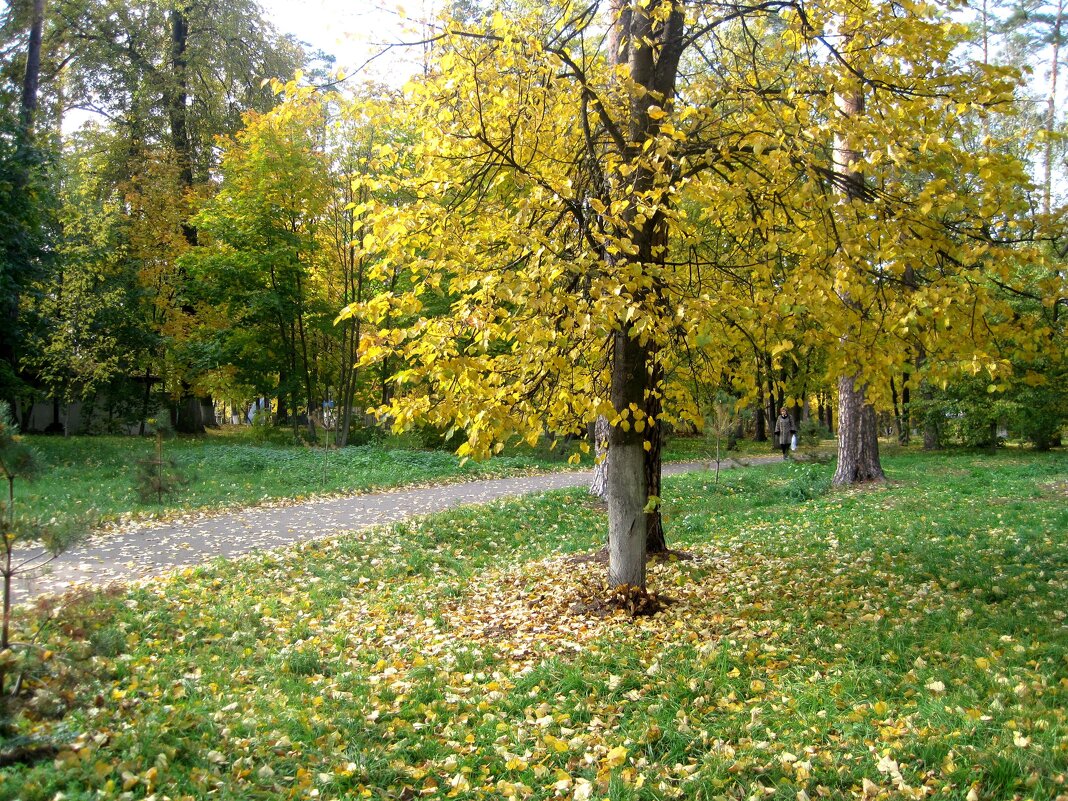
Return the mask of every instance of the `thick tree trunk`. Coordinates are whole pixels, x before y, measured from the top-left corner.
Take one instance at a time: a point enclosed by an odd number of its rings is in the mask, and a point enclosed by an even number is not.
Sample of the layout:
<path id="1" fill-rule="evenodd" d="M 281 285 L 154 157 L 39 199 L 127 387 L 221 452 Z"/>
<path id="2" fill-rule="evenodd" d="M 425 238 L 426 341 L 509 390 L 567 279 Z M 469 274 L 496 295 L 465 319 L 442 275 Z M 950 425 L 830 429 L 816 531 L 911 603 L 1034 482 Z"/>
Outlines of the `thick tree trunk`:
<path id="1" fill-rule="evenodd" d="M 645 469 L 644 435 L 636 431 L 633 425 L 612 427 L 608 476 L 609 568 L 608 577 L 610 586 L 627 585 L 645 588 L 646 572 L 646 520 L 645 505 L 648 494 Z M 612 403 L 617 412 L 643 408 L 648 381 L 646 351 L 626 329 L 613 336 Z"/>
<path id="2" fill-rule="evenodd" d="M 841 377 L 838 382 L 839 407 L 838 432 L 838 462 L 833 484 L 837 486 L 885 480 L 879 459 L 877 435 L 877 422 L 874 408 L 865 402 L 865 386 L 857 387 L 853 377 Z"/>
<path id="3" fill-rule="evenodd" d="M 637 210 L 655 188 L 661 169 L 643 157 L 643 145 L 659 134 L 659 123 L 649 114 L 654 103 L 670 103 L 674 95 L 679 65 L 685 45 L 685 17 L 682 4 L 660 0 L 632 5 L 630 12 L 612 21 L 618 32 L 615 60 L 621 65 L 624 52 L 630 80 L 628 122 L 622 157 L 631 161 L 632 172 L 626 181 L 628 206 L 624 234 L 636 247 L 635 261 L 652 280 L 649 286 L 636 294 L 633 301 L 651 308 L 657 304 L 658 276 L 667 254 L 666 225 L 662 211 L 638 218 Z M 646 467 L 659 473 L 659 459 L 647 466 L 644 444 L 646 437 L 659 433 L 638 431 L 634 425 L 637 413 L 644 415 L 651 393 L 661 390 L 650 380 L 651 346 L 640 343 L 630 325 L 620 320 L 612 342 L 611 399 L 617 413 L 628 412 L 627 425 L 614 425 L 610 442 L 611 458 L 608 472 L 609 582 L 614 586 L 625 584 L 645 589 L 648 485 Z M 622 10 L 625 4 L 615 3 L 614 8 Z"/>
<path id="4" fill-rule="evenodd" d="M 188 102 L 188 46 L 189 24 L 185 10 L 178 4 L 173 6 L 170 13 L 171 33 L 170 51 L 171 83 L 165 97 L 170 128 L 171 142 L 178 164 L 181 189 L 188 194 L 193 188 L 193 165 L 192 142 L 189 131 Z M 183 234 L 190 246 L 196 246 L 198 239 L 197 228 L 183 221 Z"/>

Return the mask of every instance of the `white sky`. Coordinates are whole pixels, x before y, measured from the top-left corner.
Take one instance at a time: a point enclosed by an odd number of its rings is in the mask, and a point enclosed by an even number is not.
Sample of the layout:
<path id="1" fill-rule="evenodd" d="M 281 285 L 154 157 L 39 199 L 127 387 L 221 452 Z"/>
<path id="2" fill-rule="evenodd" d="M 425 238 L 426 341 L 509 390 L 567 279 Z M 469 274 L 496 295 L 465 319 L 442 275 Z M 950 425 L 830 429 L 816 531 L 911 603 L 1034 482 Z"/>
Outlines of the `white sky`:
<path id="1" fill-rule="evenodd" d="M 392 0 L 258 0 L 279 33 L 288 33 L 336 57 L 338 67 L 349 73 L 361 68 L 370 59 L 389 45 L 420 40 L 426 34 L 421 23 L 433 18 L 434 9 L 441 5 L 437 0 L 409 0 L 403 4 Z M 400 85 L 418 69 L 421 48 L 394 48 L 362 69 L 359 75 Z"/>

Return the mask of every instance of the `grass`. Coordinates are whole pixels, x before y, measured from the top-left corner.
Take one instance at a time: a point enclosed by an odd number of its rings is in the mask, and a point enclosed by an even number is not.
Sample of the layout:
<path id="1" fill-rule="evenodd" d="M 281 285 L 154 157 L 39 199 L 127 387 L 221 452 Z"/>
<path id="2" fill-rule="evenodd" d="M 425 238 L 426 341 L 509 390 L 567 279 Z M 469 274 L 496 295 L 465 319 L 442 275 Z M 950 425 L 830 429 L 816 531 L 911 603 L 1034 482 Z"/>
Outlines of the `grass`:
<path id="1" fill-rule="evenodd" d="M 136 462 L 153 455 L 154 439 L 102 436 L 61 438 L 29 435 L 26 440 L 39 453 L 44 464 L 43 475 L 35 483 L 19 484 L 18 499 L 22 510 L 47 518 L 87 520 L 91 525 L 197 509 L 250 505 L 277 499 L 303 498 L 313 495 L 356 493 L 405 485 L 510 475 L 541 469 L 559 468 L 563 461 L 549 453 L 527 452 L 462 464 L 451 452 L 393 448 L 387 444 L 332 449 L 249 442 L 247 438 L 228 433 L 195 438 L 178 437 L 165 442 L 165 455 L 173 459 L 189 483 L 160 504 L 140 502 L 135 484 Z"/>
<path id="2" fill-rule="evenodd" d="M 905 798 L 1058 799 L 1068 792 L 1068 541 L 1068 457 L 1015 453 L 944 455 L 903 454 L 883 461 L 892 481 L 881 488 L 830 491 L 831 465 L 780 464 L 723 474 L 718 486 L 704 473 L 664 481 L 669 542 L 696 557 L 653 564 L 650 585 L 673 601 L 650 619 L 578 614 L 576 607 L 602 590 L 603 565 L 569 558 L 600 546 L 605 515 L 580 492 L 562 492 L 470 509 L 198 569 L 125 593 L 91 598 L 54 610 L 39 645 L 58 655 L 27 665 L 36 698 L 12 720 L 13 734 L 61 744 L 47 759 L 11 766 L 0 776 L 0 798 L 155 798 L 190 799 L 377 798 L 692 799 Z"/>
<path id="3" fill-rule="evenodd" d="M 252 441 L 247 431 L 229 430 L 200 437 L 181 437 L 165 440 L 165 457 L 172 459 L 187 483 L 158 504 L 139 500 L 135 478 L 137 463 L 154 455 L 155 440 L 148 438 L 110 436 L 58 437 L 27 435 L 26 440 L 39 454 L 44 467 L 38 481 L 18 485 L 19 509 L 39 517 L 97 525 L 201 509 L 214 509 L 321 495 L 357 493 L 400 486 L 513 475 L 534 471 L 567 468 L 567 455 L 578 451 L 572 444 L 550 449 L 547 443 L 534 449 L 515 446 L 489 461 L 461 463 L 449 450 L 417 450 L 404 438 L 388 438 L 384 443 L 335 449 Z M 714 457 L 714 447 L 701 438 L 671 438 L 665 450 L 665 460 L 679 461 Z M 740 443 L 740 452 L 765 454 L 767 443 Z"/>

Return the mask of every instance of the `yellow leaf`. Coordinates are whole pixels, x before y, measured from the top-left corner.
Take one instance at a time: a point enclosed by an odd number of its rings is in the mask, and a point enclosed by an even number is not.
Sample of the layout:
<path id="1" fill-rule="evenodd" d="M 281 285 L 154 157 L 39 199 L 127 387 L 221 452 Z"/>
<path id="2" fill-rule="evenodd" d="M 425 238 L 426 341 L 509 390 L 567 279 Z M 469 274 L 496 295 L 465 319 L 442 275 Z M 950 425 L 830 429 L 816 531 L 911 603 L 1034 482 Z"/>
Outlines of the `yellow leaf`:
<path id="1" fill-rule="evenodd" d="M 622 765 L 626 760 L 629 751 L 623 746 L 617 746 L 609 751 L 603 761 L 607 767 L 612 768 Z"/>

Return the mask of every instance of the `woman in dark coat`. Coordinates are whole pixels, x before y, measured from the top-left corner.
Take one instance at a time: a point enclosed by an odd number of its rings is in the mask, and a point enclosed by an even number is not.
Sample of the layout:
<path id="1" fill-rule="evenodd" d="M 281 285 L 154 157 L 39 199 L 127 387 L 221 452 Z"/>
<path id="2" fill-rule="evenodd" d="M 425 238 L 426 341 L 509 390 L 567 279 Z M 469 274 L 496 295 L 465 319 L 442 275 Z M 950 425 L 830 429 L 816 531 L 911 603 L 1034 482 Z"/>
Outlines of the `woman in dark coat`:
<path id="1" fill-rule="evenodd" d="M 781 448 L 784 460 L 788 458 L 788 454 L 791 446 L 792 437 L 796 432 L 792 416 L 788 414 L 787 409 L 783 407 L 776 421 L 774 429 L 775 442 Z"/>

